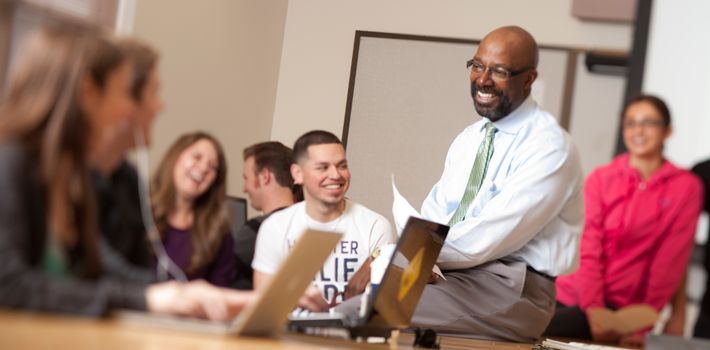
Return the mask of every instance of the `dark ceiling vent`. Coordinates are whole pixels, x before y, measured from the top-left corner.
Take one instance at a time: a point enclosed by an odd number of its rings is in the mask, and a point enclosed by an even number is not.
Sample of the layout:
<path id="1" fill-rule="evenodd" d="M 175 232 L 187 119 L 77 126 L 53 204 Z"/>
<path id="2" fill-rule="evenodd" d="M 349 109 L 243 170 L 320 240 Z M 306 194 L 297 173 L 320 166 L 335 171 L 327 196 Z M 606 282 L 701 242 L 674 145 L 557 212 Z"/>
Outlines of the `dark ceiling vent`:
<path id="1" fill-rule="evenodd" d="M 612 75 L 626 76 L 628 73 L 628 57 L 613 55 L 598 54 L 593 52 L 588 52 L 586 55 L 585 64 L 588 70 L 593 73 Z"/>

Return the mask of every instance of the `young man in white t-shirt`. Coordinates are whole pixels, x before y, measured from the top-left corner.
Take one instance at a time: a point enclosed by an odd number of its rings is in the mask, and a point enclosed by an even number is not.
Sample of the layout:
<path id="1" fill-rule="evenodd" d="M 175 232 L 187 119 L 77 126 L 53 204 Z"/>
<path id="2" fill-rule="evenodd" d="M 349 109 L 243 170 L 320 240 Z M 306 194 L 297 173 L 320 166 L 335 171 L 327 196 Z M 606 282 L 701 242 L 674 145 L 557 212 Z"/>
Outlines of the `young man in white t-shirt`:
<path id="1" fill-rule="evenodd" d="M 340 233 L 344 235 L 315 278 L 313 285 L 321 292 L 317 294 L 312 287 L 300 301 L 300 306 L 313 311 L 322 311 L 330 303 L 342 301 L 342 294 L 349 281 L 377 247 L 387 244 L 396 243 L 397 237 L 390 224 L 384 217 L 345 197 L 350 181 L 350 175 L 344 149 L 338 138 L 331 133 L 324 131 L 312 131 L 302 136 L 296 141 L 293 152 L 294 162 L 291 167 L 291 172 L 295 182 L 303 186 L 304 201 L 275 213 L 263 222 L 257 236 L 255 255 L 252 264 L 254 271 L 254 286 L 256 290 L 263 285 L 266 279 L 275 274 L 302 234 L 308 229 Z"/>

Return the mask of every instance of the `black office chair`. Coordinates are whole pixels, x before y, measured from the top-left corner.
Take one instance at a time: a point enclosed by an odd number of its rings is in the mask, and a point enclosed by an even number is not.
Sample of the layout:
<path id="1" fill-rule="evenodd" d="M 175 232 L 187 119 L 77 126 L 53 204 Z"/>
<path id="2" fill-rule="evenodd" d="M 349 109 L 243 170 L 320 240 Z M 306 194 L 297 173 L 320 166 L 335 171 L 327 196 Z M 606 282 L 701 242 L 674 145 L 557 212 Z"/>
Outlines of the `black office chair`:
<path id="1" fill-rule="evenodd" d="M 231 229 L 233 233 L 238 231 L 239 228 L 246 223 L 247 219 L 247 200 L 243 198 L 228 196 L 227 201 L 227 205 L 229 210 L 230 218 Z"/>
<path id="2" fill-rule="evenodd" d="M 232 235 L 235 242 L 235 267 L 237 270 L 237 275 L 231 286 L 233 288 L 243 290 L 249 290 L 253 288 L 252 282 L 253 274 L 250 266 L 254 251 L 254 237 L 240 236 L 240 229 L 247 221 L 247 200 L 242 198 L 228 196 L 227 205 L 229 210 Z"/>

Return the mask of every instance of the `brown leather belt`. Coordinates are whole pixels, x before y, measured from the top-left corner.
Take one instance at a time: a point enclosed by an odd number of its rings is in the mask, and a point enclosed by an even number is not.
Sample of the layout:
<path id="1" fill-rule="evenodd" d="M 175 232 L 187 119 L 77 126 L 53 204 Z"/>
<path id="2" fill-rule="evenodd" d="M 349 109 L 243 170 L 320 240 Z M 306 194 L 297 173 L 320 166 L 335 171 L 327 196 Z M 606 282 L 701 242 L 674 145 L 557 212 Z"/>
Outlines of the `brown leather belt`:
<path id="1" fill-rule="evenodd" d="M 527 268 L 527 270 L 539 275 L 546 278 L 551 281 L 554 282 L 556 281 L 556 276 L 553 277 L 538 271 L 532 267 L 528 265 Z"/>

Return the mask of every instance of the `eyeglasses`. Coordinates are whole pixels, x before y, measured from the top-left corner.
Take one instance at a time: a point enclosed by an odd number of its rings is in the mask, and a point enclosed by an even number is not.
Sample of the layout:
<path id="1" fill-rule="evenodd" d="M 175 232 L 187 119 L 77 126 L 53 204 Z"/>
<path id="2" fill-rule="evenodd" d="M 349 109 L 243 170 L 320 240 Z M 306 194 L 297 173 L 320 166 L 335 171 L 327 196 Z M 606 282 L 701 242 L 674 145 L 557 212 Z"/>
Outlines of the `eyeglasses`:
<path id="1" fill-rule="evenodd" d="M 467 68 L 471 73 L 479 76 L 483 74 L 486 70 L 490 71 L 492 79 L 497 82 L 504 81 L 512 77 L 527 71 L 533 69 L 533 67 L 529 67 L 521 70 L 513 71 L 508 71 L 504 69 L 498 67 L 494 68 L 490 68 L 486 67 L 482 64 L 473 60 L 469 60 L 465 62 Z"/>
<path id="2" fill-rule="evenodd" d="M 666 123 L 663 121 L 651 120 L 648 119 L 638 122 L 631 120 L 623 122 L 623 127 L 626 129 L 632 129 L 636 127 L 636 126 L 640 126 L 645 129 L 650 128 L 666 126 Z"/>

